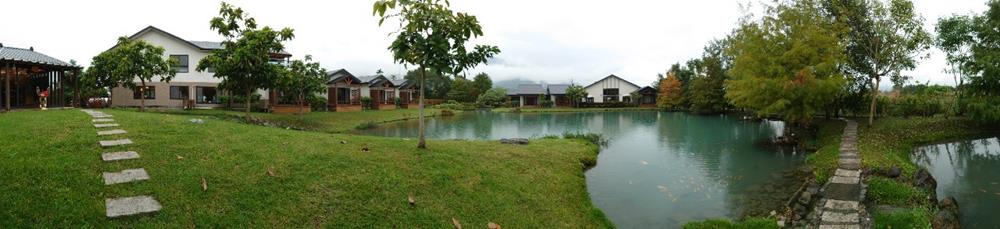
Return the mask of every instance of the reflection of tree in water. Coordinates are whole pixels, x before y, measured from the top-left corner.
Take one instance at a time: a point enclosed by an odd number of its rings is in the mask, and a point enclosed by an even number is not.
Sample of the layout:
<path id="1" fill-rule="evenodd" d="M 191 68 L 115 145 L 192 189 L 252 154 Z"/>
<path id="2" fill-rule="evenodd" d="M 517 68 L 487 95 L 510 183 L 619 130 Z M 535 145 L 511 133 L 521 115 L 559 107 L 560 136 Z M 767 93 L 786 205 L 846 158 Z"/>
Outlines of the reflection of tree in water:
<path id="1" fill-rule="evenodd" d="M 724 205 L 730 212 L 730 216 L 740 217 L 765 215 L 772 210 L 778 210 L 782 205 L 799 186 L 807 174 L 792 168 L 801 161 L 801 156 L 783 154 L 772 149 L 761 149 L 756 143 L 781 134 L 782 126 L 778 123 L 763 123 L 743 122 L 731 117 L 703 116 L 696 116 L 684 114 L 663 113 L 660 122 L 661 137 L 659 143 L 661 148 L 666 148 L 682 157 L 698 162 L 692 166 L 708 175 L 703 182 L 709 185 L 717 185 L 719 190 L 725 192 L 718 198 L 725 198 Z"/>
<path id="2" fill-rule="evenodd" d="M 986 138 L 920 147 L 916 148 L 911 159 L 918 165 L 929 170 L 938 181 L 937 193 L 939 197 L 954 196 L 959 202 L 963 227 L 972 228 L 988 228 L 1000 224 L 1000 219 L 994 216 L 995 212 L 1000 211 L 1000 179 L 995 175 L 1000 173 L 1000 138 Z"/>

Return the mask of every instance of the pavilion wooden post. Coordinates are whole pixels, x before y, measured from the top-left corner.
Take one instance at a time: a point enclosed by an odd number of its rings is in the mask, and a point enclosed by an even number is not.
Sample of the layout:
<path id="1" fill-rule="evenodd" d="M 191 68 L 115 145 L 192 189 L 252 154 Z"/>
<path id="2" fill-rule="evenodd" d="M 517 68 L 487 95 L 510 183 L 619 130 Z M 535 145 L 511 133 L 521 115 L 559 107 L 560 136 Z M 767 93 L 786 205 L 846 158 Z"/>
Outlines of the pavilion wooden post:
<path id="1" fill-rule="evenodd" d="M 11 87 L 10 89 L 11 73 L 10 75 L 11 68 L 8 68 L 8 73 L 6 77 L 5 78 L 5 109 L 8 113 L 11 109 Z M 16 68 L 16 64 L 13 64 L 13 68 L 14 76 L 16 77 L 17 70 Z"/>
<path id="2" fill-rule="evenodd" d="M 80 104 L 81 100 L 81 90 L 79 80 L 80 82 L 79 74 L 79 70 L 74 70 L 71 75 L 73 79 L 75 90 L 74 102 L 72 104 L 73 106 L 78 108 L 83 106 Z"/>

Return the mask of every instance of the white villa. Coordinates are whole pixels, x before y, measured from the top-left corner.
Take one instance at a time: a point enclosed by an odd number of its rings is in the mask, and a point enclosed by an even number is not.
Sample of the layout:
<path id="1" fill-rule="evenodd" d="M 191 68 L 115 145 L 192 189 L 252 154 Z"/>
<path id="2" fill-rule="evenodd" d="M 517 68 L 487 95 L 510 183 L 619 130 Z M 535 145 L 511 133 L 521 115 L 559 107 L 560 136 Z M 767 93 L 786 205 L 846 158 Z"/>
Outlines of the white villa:
<path id="1" fill-rule="evenodd" d="M 222 80 L 214 77 L 211 69 L 204 72 L 195 71 L 198 62 L 213 50 L 222 48 L 221 42 L 203 41 L 192 41 L 183 39 L 153 26 L 149 26 L 129 37 L 129 39 L 146 41 L 154 45 L 163 47 L 167 56 L 178 61 L 177 65 L 173 66 L 177 73 L 175 77 L 169 82 L 160 82 L 158 78 L 154 77 L 153 82 L 147 82 L 147 87 L 142 94 L 137 90 L 121 87 L 116 87 L 111 90 L 111 105 L 116 106 L 140 106 L 140 96 L 144 96 L 146 106 L 159 107 L 186 107 L 188 101 L 193 102 L 193 107 L 220 107 L 219 98 L 224 93 L 216 87 Z M 286 52 L 271 54 L 274 62 L 287 62 L 292 55 Z M 262 92 L 263 100 L 270 100 L 266 92 Z"/>
<path id="2" fill-rule="evenodd" d="M 632 98 L 630 98 L 630 93 L 638 91 L 641 87 L 615 75 L 610 75 L 585 87 L 585 89 L 588 95 L 585 102 L 592 103 L 621 102 L 632 102 Z"/>

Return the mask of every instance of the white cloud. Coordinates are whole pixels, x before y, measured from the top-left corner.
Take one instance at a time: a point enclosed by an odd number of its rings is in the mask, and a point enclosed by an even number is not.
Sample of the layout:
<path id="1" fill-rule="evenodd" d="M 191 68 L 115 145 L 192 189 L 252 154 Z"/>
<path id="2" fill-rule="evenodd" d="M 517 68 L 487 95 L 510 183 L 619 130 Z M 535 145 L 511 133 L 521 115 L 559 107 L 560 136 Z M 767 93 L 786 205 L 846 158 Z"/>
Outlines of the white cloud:
<path id="1" fill-rule="evenodd" d="M 576 1 L 496 0 L 492 1 L 452 0 L 454 10 L 476 14 L 484 27 L 486 35 L 477 41 L 500 46 L 502 52 L 492 64 L 475 69 L 470 72 L 486 71 L 497 80 L 520 78 L 550 82 L 575 82 L 584 84 L 614 73 L 642 86 L 648 84 L 671 64 L 699 56 L 709 40 L 722 37 L 732 30 L 741 14 L 739 1 L 726 0 L 674 1 L 660 0 Z M 64 60 L 74 59 L 85 65 L 89 64 L 90 58 L 113 45 L 116 37 L 130 35 L 151 24 L 188 40 L 220 40 L 219 36 L 208 28 L 208 20 L 217 15 L 219 2 L 198 0 L 154 1 L 85 1 L 33 0 L 4 2 L 4 13 L 0 15 L 0 42 L 8 46 L 26 47 L 33 46 L 39 51 Z M 312 1 L 248 1 L 229 1 L 245 9 L 263 25 L 295 28 L 297 37 L 287 44 L 287 49 L 298 57 L 310 53 L 328 69 L 345 68 L 357 74 L 372 74 L 379 68 L 392 75 L 405 73 L 403 66 L 394 63 L 386 48 L 391 40 L 392 22 L 380 28 L 371 11 L 372 1 L 358 0 Z M 928 30 L 932 30 L 937 18 L 955 13 L 981 12 L 986 8 L 983 0 L 958 0 L 950 1 L 923 0 L 914 2 L 918 11 L 926 17 Z M 915 81 L 951 84 L 951 76 L 940 72 L 945 66 L 941 52 L 935 50 L 913 73 Z"/>

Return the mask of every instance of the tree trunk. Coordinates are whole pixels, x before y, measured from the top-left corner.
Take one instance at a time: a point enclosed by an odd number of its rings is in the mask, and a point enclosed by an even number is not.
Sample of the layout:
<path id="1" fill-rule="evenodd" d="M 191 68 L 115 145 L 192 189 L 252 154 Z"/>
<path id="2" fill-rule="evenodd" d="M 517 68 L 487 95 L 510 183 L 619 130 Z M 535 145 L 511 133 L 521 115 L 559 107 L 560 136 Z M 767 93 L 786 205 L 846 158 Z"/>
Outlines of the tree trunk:
<path id="1" fill-rule="evenodd" d="M 297 113 L 301 116 L 303 114 L 304 110 L 304 100 L 303 96 L 300 95 L 298 98 L 299 108 L 299 112 Z"/>
<path id="2" fill-rule="evenodd" d="M 145 110 L 145 93 L 146 85 L 144 79 L 142 82 L 141 80 L 140 95 L 140 112 L 144 112 Z"/>
<path id="3" fill-rule="evenodd" d="M 419 97 L 420 95 L 418 106 L 418 129 L 419 133 L 418 148 L 422 149 L 426 149 L 425 132 L 424 114 L 425 96 L 425 87 L 426 69 L 421 66 L 421 74 L 419 80 Z"/>
<path id="4" fill-rule="evenodd" d="M 880 82 L 880 77 L 876 76 L 872 78 L 876 79 L 874 85 L 873 83 L 872 92 L 871 90 L 872 96 L 870 106 L 869 121 L 868 126 L 872 126 L 873 124 L 876 113 L 876 104 L 878 93 L 878 89 Z"/>
<path id="5" fill-rule="evenodd" d="M 251 98 L 253 90 L 254 89 L 249 89 L 248 91 L 247 89 L 245 100 L 245 118 L 247 121 L 251 121 L 250 110 L 251 112 Z"/>

